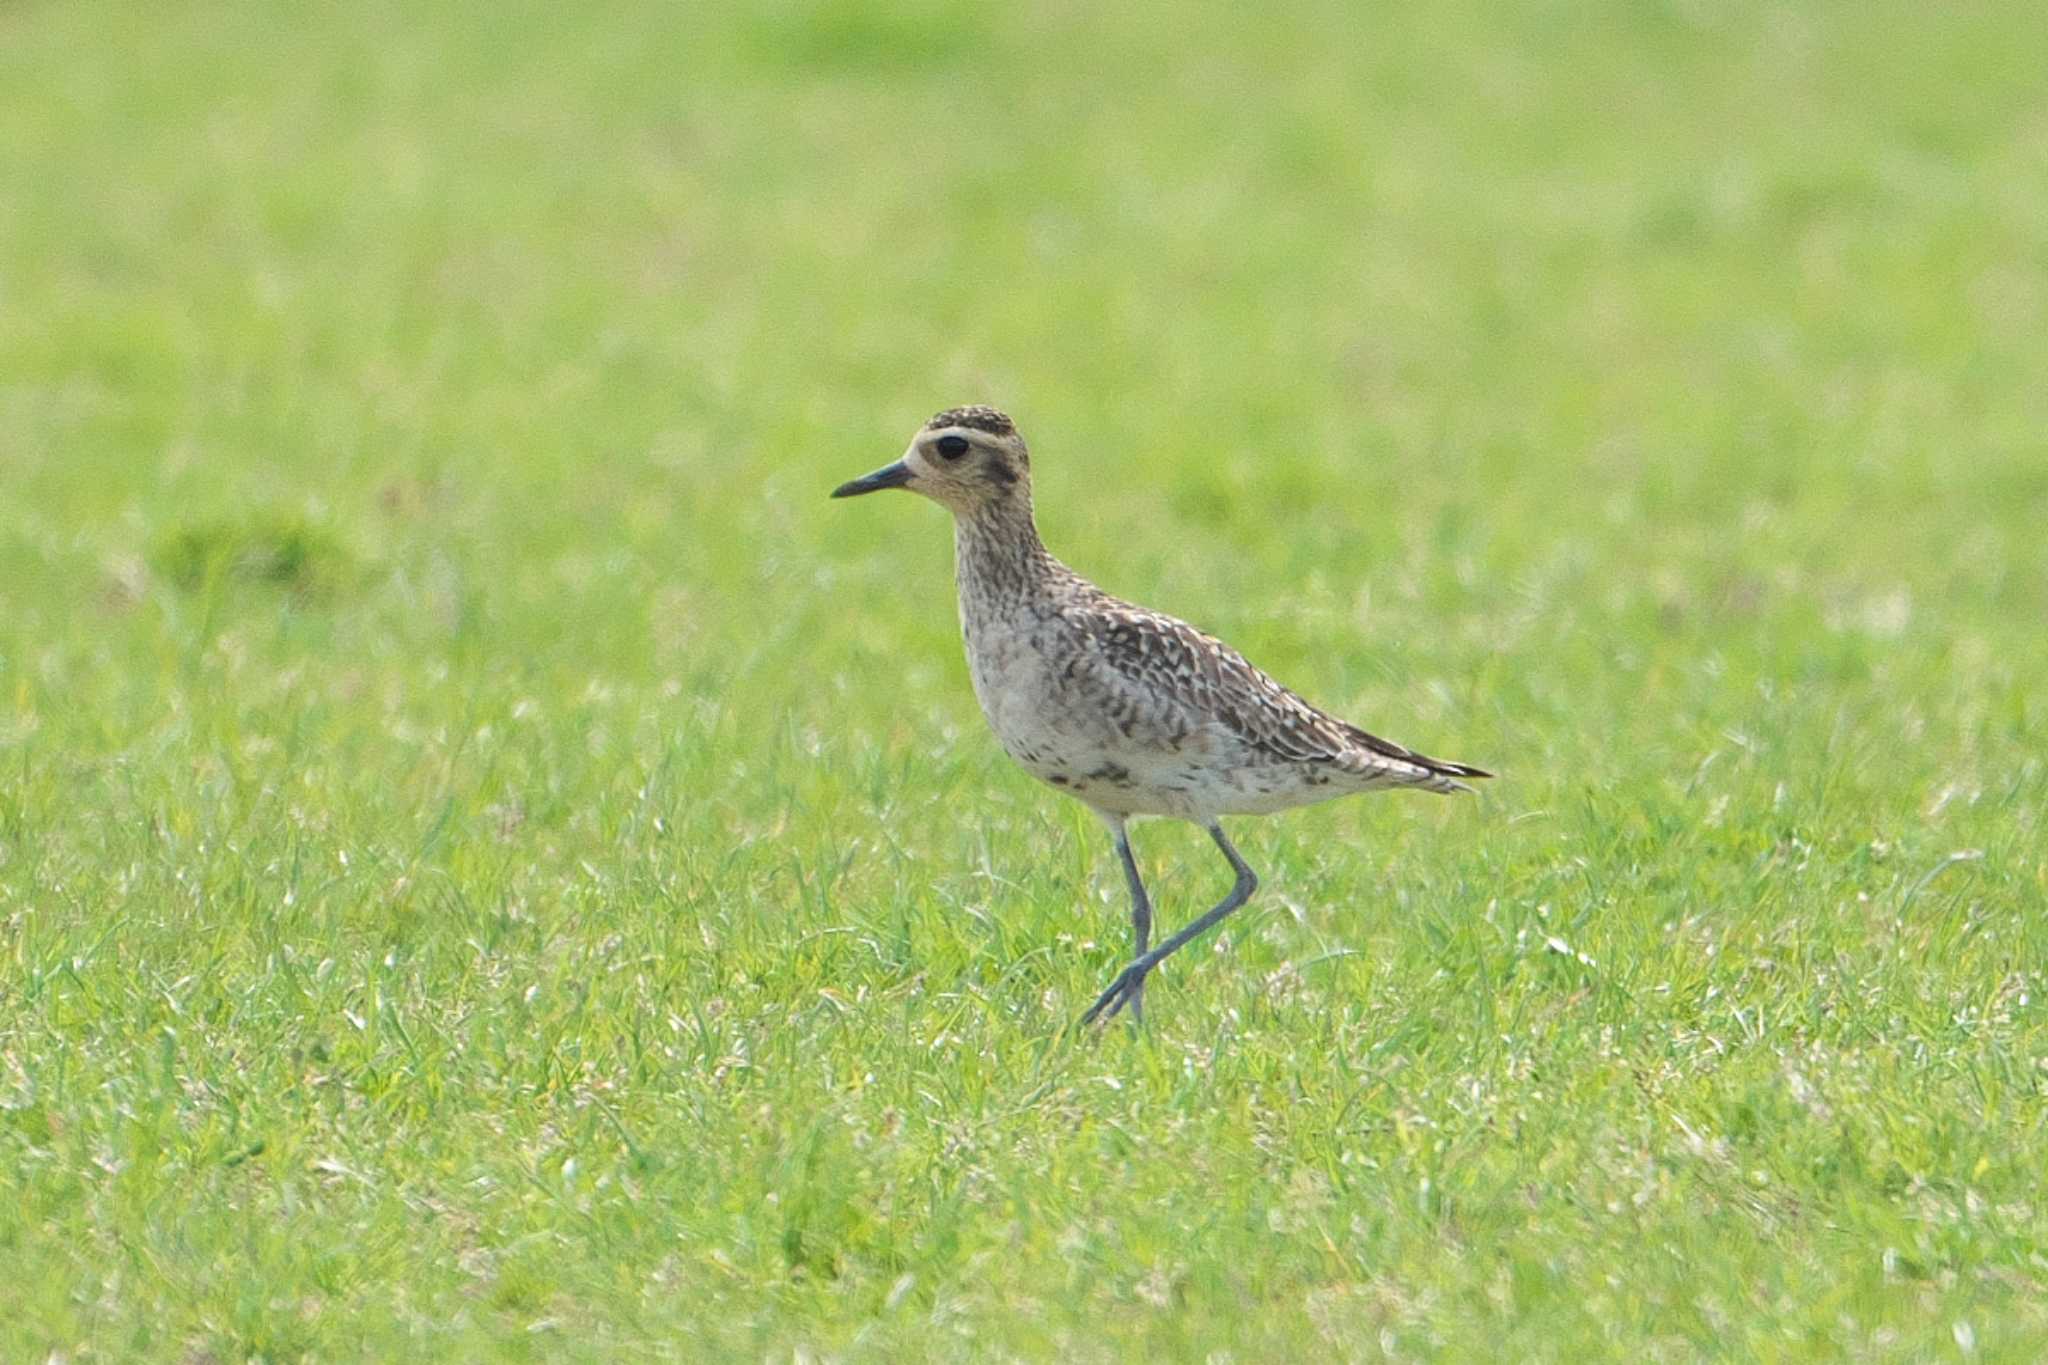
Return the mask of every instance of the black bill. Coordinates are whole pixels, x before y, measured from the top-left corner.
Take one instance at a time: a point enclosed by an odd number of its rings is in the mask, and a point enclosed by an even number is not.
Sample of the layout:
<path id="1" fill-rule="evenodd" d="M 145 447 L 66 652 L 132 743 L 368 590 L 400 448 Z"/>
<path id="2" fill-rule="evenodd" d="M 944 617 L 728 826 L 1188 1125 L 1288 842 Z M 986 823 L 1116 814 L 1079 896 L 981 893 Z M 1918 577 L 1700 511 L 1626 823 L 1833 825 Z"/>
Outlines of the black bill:
<path id="1" fill-rule="evenodd" d="M 910 469 L 900 460 L 862 477 L 843 483 L 832 492 L 831 497 L 840 498 L 855 496 L 904 486 L 912 476 Z"/>

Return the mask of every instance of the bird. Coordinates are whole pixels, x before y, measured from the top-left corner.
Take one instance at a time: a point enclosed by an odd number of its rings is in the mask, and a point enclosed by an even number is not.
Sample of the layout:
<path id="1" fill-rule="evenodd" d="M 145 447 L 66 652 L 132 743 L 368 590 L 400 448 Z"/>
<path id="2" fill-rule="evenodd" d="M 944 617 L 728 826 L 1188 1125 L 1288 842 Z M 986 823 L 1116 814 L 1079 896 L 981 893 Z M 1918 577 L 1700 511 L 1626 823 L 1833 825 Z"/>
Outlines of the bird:
<path id="1" fill-rule="evenodd" d="M 943 409 L 922 425 L 899 460 L 834 488 L 833 499 L 902 489 L 938 502 L 953 515 L 959 613 L 972 688 L 1001 748 L 1030 775 L 1087 805 L 1107 828 L 1128 886 L 1134 955 L 1080 1019 L 1083 1027 L 1125 1010 L 1142 1027 L 1146 979 L 1168 957 L 1222 922 L 1254 895 L 1260 880 L 1225 833 L 1221 816 L 1268 814 L 1358 792 L 1407 787 L 1445 794 L 1473 791 L 1465 780 L 1494 776 L 1480 767 L 1435 758 L 1379 737 L 1312 705 L 1217 638 L 1171 616 L 1114 598 L 1049 553 L 1035 525 L 1029 450 L 1013 419 L 991 406 L 973 405 Z M 1234 884 L 1222 901 L 1155 946 L 1151 942 L 1153 907 L 1133 854 L 1127 826 L 1136 817 L 1174 817 L 1203 826 L 1232 869 Z"/>

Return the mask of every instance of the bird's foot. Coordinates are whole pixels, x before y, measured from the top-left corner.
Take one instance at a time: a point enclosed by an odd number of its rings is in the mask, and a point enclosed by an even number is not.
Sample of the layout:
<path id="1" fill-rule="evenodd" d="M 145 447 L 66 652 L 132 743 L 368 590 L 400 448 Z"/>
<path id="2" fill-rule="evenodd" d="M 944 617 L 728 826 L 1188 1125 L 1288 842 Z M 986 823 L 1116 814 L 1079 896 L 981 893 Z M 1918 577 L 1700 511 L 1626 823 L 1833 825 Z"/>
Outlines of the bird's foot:
<path id="1" fill-rule="evenodd" d="M 1081 1018 L 1082 1025 L 1092 1024 L 1099 1018 L 1107 1021 L 1128 1005 L 1134 1024 L 1143 1024 L 1143 999 L 1145 980 L 1151 965 L 1135 961 L 1120 973 Z"/>

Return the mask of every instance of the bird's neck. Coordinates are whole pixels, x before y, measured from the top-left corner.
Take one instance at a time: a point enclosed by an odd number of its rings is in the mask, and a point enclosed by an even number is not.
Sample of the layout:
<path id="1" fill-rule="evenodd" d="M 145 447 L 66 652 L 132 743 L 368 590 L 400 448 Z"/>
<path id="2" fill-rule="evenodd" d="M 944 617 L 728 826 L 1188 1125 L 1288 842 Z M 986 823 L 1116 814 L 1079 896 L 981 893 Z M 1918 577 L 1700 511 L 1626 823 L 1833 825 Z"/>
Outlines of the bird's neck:
<path id="1" fill-rule="evenodd" d="M 1039 538 L 1028 500 L 1007 497 L 955 517 L 957 573 L 963 608 L 974 602 L 990 608 L 1023 601 L 1039 591 L 1058 566 Z"/>

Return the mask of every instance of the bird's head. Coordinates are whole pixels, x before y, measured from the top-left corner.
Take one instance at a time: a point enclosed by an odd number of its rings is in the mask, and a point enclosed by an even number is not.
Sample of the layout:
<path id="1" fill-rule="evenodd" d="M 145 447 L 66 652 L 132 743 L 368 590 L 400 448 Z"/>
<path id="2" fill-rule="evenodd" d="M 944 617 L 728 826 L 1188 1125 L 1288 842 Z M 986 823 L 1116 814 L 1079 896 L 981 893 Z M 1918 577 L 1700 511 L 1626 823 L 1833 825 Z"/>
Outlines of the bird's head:
<path id="1" fill-rule="evenodd" d="M 831 496 L 840 499 L 897 487 L 920 493 L 948 507 L 957 515 L 970 516 L 992 506 L 1029 501 L 1029 467 L 1027 447 L 1010 418 L 992 407 L 970 406 L 945 410 L 932 417 L 916 434 L 901 460 L 837 487 Z"/>

